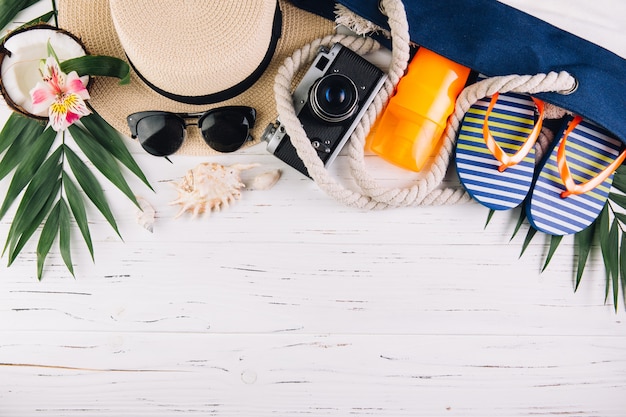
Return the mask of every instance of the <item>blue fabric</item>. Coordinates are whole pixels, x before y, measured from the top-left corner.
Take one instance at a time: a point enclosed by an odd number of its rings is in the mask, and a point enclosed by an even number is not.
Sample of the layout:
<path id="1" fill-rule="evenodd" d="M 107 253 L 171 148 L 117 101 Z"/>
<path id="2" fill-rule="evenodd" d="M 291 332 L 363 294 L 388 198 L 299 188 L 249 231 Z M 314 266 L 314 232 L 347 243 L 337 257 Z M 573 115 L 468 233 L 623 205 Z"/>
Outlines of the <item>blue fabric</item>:
<path id="1" fill-rule="evenodd" d="M 603 48 L 523 12 L 494 0 L 408 0 L 404 2 L 409 22 L 411 38 L 414 42 L 488 76 L 545 73 L 552 71 L 567 71 L 579 81 L 578 89 L 570 95 L 551 93 L 536 94 L 539 98 L 574 112 L 605 127 L 626 143 L 626 60 Z M 385 16 L 380 13 L 377 0 L 337 0 L 342 4 L 363 17 L 383 27 L 388 27 Z M 334 20 L 334 0 L 292 0 L 295 5 Z"/>

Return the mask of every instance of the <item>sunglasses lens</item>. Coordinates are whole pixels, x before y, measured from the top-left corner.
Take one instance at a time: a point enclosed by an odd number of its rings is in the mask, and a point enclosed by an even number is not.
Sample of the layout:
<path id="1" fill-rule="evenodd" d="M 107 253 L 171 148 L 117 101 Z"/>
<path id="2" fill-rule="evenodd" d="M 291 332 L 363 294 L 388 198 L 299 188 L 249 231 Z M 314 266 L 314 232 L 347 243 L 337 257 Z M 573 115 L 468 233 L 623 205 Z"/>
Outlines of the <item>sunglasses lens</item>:
<path id="1" fill-rule="evenodd" d="M 201 130 L 205 141 L 210 147 L 219 152 L 232 152 L 237 150 L 248 140 L 250 124 L 243 112 L 234 110 L 225 109 L 221 111 L 209 113 L 199 121 Z"/>
<path id="2" fill-rule="evenodd" d="M 184 139 L 185 129 L 184 123 L 178 118 L 172 115 L 154 115 L 145 117 L 138 121 L 137 126 L 137 137 L 142 147 L 149 153 L 156 156 L 167 156 L 176 152 L 182 144 Z"/>

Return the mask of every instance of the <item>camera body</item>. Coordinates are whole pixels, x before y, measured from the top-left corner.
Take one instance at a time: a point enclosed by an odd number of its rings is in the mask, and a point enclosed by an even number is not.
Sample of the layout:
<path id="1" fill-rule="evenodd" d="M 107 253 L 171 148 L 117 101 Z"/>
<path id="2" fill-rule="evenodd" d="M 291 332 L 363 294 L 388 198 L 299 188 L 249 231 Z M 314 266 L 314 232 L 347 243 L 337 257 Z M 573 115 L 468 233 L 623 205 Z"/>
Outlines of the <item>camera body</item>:
<path id="1" fill-rule="evenodd" d="M 376 66 L 341 44 L 337 43 L 330 49 L 322 47 L 293 93 L 294 108 L 304 130 L 325 166 L 332 163 L 345 144 L 386 79 L 386 74 Z M 262 136 L 262 140 L 266 141 L 268 151 L 305 175 L 309 176 L 306 168 L 279 119 L 268 125 Z"/>

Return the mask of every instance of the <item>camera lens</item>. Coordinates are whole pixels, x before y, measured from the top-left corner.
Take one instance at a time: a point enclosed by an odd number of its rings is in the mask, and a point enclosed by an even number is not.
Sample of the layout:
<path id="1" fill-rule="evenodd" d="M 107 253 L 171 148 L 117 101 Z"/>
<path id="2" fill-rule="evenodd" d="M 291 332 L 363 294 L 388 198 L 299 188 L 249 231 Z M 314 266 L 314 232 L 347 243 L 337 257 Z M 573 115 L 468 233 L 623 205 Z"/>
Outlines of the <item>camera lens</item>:
<path id="1" fill-rule="evenodd" d="M 342 74 L 334 73 L 325 76 L 316 81 L 311 89 L 309 100 L 312 109 L 315 115 L 326 122 L 335 123 L 343 121 L 351 117 L 357 108 L 358 98 L 358 94 L 357 87 L 351 79 Z"/>

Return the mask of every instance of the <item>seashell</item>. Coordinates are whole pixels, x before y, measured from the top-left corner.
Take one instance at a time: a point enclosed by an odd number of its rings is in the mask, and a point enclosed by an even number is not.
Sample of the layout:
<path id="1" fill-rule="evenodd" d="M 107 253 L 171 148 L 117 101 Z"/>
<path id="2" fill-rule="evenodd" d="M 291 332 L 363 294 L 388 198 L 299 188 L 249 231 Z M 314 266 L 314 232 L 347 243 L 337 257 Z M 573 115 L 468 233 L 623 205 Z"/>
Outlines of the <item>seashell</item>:
<path id="1" fill-rule="evenodd" d="M 153 228 L 155 219 L 156 212 L 154 208 L 145 198 L 137 196 L 137 201 L 140 207 L 140 210 L 137 210 L 136 217 L 137 223 L 143 227 L 150 232 L 153 232 Z"/>
<path id="2" fill-rule="evenodd" d="M 228 207 L 231 203 L 241 198 L 241 189 L 245 186 L 239 177 L 242 171 L 256 167 L 259 164 L 237 164 L 226 166 L 209 162 L 200 164 L 188 171 L 181 181 L 173 183 L 178 192 L 178 198 L 169 204 L 182 206 L 174 218 L 179 217 L 186 212 L 191 212 L 194 217 L 204 213 L 208 214 L 212 211 L 219 211 L 224 207 Z"/>
<path id="3" fill-rule="evenodd" d="M 273 187 L 280 178 L 283 172 L 279 169 L 275 169 L 260 174 L 253 178 L 249 186 L 249 190 L 267 190 Z"/>

